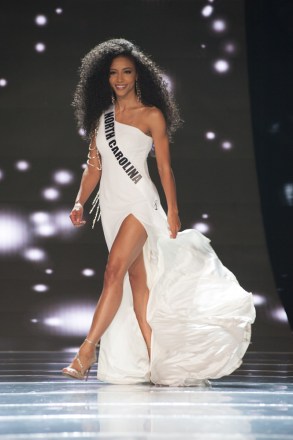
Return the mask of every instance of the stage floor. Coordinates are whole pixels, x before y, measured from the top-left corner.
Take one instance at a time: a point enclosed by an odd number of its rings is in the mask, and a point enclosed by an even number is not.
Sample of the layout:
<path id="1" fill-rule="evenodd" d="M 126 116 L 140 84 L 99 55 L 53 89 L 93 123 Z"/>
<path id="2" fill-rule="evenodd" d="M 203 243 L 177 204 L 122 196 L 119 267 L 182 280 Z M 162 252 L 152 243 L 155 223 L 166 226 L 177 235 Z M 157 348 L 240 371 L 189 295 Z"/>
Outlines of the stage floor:
<path id="1" fill-rule="evenodd" d="M 1 363 L 0 382 L 0 439 L 14 440 L 21 439 L 125 439 L 129 440 L 154 439 L 240 440 L 271 439 L 281 440 L 293 438 L 293 353 L 250 352 L 246 354 L 243 365 L 231 376 L 211 382 L 211 388 L 192 387 L 188 388 L 145 385 L 110 385 L 99 382 L 95 378 L 96 370 L 92 373 L 88 382 L 83 382 L 66 379 L 60 373 L 60 369 L 69 363 L 73 353 L 63 352 L 0 352 Z"/>

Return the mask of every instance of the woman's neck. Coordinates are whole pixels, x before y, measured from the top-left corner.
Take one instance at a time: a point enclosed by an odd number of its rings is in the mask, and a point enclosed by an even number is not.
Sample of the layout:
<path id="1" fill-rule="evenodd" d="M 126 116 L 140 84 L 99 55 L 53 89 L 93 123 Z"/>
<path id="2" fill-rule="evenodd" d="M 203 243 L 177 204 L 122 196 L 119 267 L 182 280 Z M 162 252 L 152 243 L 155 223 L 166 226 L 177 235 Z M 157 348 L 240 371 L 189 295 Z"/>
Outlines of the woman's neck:
<path id="1" fill-rule="evenodd" d="M 116 110 L 121 113 L 126 111 L 135 107 L 137 107 L 138 103 L 136 96 L 133 96 L 129 97 L 118 97 L 116 100 L 115 107 L 116 105 Z"/>

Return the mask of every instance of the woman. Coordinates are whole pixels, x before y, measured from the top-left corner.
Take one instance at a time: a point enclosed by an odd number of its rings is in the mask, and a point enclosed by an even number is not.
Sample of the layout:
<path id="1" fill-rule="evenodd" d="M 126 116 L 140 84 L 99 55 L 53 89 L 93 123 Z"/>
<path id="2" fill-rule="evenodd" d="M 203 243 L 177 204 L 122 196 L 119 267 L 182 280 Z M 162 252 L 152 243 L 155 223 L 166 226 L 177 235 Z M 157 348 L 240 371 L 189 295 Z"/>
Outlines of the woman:
<path id="1" fill-rule="evenodd" d="M 78 227 L 84 225 L 82 207 L 100 180 L 100 187 L 96 202 L 100 203 L 102 225 L 109 252 L 104 278 L 103 289 L 95 311 L 89 333 L 69 367 L 62 369 L 65 375 L 79 379 L 86 377 L 92 364 L 96 361 L 95 347 L 100 340 L 98 379 L 114 383 L 135 383 L 149 381 L 160 384 L 177 385 L 191 385 L 200 383 L 204 380 L 229 374 L 239 366 L 250 341 L 250 325 L 255 318 L 251 295 L 240 287 L 233 274 L 222 265 L 209 244 L 209 240 L 197 231 L 189 230 L 178 233 L 180 229 L 175 184 L 170 162 L 169 139 L 181 122 L 177 108 L 157 66 L 132 43 L 123 39 L 113 39 L 100 44 L 87 54 L 82 63 L 80 81 L 77 87 L 74 103 L 80 128 L 84 129 L 90 141 L 88 160 L 74 207 L 70 215 L 73 224 Z M 168 208 L 167 217 L 161 206 L 158 193 L 149 176 L 146 159 L 154 144 L 157 165 Z"/>

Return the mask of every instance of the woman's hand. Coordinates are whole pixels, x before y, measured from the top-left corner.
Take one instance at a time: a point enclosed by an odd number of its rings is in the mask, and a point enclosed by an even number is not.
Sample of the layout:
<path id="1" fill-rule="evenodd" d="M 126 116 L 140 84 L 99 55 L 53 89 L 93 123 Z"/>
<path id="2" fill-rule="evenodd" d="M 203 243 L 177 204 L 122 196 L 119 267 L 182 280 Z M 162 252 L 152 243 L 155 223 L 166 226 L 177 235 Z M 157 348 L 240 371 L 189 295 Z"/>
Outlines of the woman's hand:
<path id="1" fill-rule="evenodd" d="M 168 210 L 168 214 L 167 217 L 170 233 L 170 238 L 176 238 L 178 232 L 181 228 L 181 224 L 178 213 L 176 212 L 169 212 Z"/>
<path id="2" fill-rule="evenodd" d="M 83 226 L 86 222 L 87 221 L 83 220 L 83 207 L 81 203 L 77 202 L 76 202 L 69 216 L 74 226 L 78 227 Z"/>

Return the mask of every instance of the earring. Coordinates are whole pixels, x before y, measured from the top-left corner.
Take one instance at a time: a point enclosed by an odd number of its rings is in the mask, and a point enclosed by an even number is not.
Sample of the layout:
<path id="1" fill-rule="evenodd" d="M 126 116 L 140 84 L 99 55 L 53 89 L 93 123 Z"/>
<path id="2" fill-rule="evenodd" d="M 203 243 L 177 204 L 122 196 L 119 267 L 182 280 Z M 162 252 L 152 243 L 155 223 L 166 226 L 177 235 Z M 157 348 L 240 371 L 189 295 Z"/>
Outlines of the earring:
<path id="1" fill-rule="evenodd" d="M 136 89 L 137 101 L 140 102 L 141 102 L 141 92 L 138 82 L 138 81 L 136 78 L 135 85 Z"/>
<path id="2" fill-rule="evenodd" d="M 111 101 L 114 106 L 115 102 L 115 96 L 113 91 L 112 90 Z"/>

